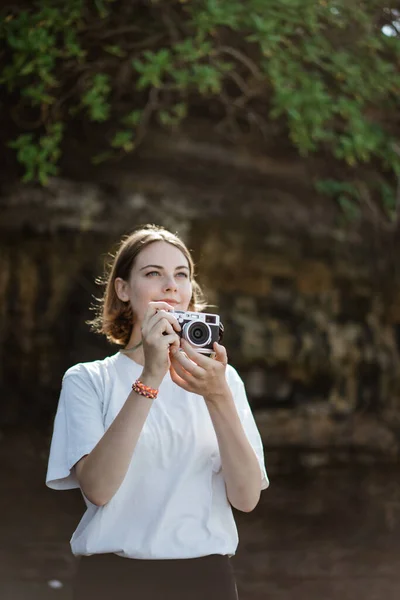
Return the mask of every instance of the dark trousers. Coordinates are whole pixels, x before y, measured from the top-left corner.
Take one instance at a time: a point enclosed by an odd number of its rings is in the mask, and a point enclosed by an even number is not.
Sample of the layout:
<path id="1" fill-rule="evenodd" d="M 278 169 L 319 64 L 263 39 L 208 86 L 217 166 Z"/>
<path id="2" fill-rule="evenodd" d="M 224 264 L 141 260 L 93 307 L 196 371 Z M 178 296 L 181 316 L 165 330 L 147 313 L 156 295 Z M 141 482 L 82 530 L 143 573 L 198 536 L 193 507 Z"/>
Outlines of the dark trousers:
<path id="1" fill-rule="evenodd" d="M 144 560 L 125 558 L 112 554 L 98 554 L 80 558 L 74 585 L 73 600 L 238 600 L 234 576 L 229 557 L 220 555 L 213 555 L 192 559 Z"/>

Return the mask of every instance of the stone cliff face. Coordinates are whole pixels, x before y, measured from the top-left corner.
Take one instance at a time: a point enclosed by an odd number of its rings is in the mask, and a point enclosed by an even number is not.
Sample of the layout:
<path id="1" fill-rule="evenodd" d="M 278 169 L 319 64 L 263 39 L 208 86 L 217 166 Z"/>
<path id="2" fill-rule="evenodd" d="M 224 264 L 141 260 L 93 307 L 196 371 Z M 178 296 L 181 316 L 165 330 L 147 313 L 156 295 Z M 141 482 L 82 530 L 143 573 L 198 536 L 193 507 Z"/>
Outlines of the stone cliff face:
<path id="1" fill-rule="evenodd" d="M 209 301 L 223 317 L 230 360 L 242 374 L 272 463 L 279 460 L 283 452 L 306 465 L 348 460 L 354 455 L 363 460 L 396 460 L 399 453 L 400 415 L 399 345 L 400 341 L 400 296 L 396 277 L 387 265 L 385 251 L 376 251 L 374 238 L 364 240 L 354 232 L 345 234 L 335 227 L 336 209 L 313 198 L 310 185 L 300 166 L 292 169 L 291 177 L 266 162 L 249 166 L 244 159 L 231 167 L 220 158 L 218 169 L 206 166 L 217 158 L 204 155 L 188 165 L 175 147 L 175 162 L 143 154 L 134 171 L 114 168 L 92 183 L 54 180 L 46 191 L 21 186 L 7 189 L 1 199 L 0 284 L 1 411 L 0 418 L 3 427 L 24 425 L 50 429 L 63 372 L 74 363 L 99 358 L 117 351 L 86 327 L 92 296 L 102 293 L 94 281 L 102 272 L 107 255 L 122 234 L 145 222 L 154 222 L 178 231 L 195 253 L 200 281 L 207 290 Z M 312 199 L 296 203 L 295 188 L 300 197 Z M 187 157 L 188 147 L 180 150 Z"/>

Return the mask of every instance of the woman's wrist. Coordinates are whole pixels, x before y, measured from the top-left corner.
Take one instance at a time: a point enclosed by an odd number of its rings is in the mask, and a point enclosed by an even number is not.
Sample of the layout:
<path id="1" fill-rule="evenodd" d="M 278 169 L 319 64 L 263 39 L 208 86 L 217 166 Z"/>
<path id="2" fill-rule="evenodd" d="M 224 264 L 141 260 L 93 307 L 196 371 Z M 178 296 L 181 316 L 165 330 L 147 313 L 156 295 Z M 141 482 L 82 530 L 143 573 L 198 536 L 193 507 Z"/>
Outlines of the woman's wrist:
<path id="1" fill-rule="evenodd" d="M 204 395 L 204 399 L 207 404 L 219 405 L 224 402 L 229 402 L 232 398 L 231 391 L 228 384 L 220 386 L 222 387 L 217 388 Z"/>
<path id="2" fill-rule="evenodd" d="M 158 374 L 151 373 L 151 372 L 145 369 L 144 369 L 139 377 L 140 382 L 149 387 L 154 389 L 158 389 L 160 386 L 163 379 L 163 377 Z"/>

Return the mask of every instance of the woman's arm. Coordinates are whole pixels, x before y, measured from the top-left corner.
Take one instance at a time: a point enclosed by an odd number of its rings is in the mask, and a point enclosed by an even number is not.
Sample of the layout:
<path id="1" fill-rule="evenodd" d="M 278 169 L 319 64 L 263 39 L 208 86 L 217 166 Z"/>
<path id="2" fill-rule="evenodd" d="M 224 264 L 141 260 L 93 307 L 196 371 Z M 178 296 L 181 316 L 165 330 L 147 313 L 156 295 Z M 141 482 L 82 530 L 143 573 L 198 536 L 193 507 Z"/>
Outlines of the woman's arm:
<path id="1" fill-rule="evenodd" d="M 114 421 L 91 452 L 76 463 L 75 468 L 78 481 L 85 496 L 94 504 L 102 506 L 109 502 L 121 485 L 125 477 L 139 437 L 153 401 L 132 391 Z M 169 368 L 169 352 L 170 346 L 179 347 L 179 338 L 175 331 L 181 328 L 174 316 L 167 313 L 174 307 L 162 302 L 151 302 L 142 323 L 142 335 L 145 365 L 140 380 L 149 387 L 158 389 Z"/>
<path id="2" fill-rule="evenodd" d="M 83 457 L 75 466 L 76 475 L 82 491 L 89 501 L 98 506 L 103 506 L 114 496 L 124 479 L 130 463 L 135 448 L 153 401 L 132 391 L 115 419 L 90 454 Z M 159 387 L 160 381 L 143 373 L 140 379 L 145 385 L 155 388 Z"/>
<path id="3" fill-rule="evenodd" d="M 184 352 L 171 350 L 172 360 L 171 378 L 184 389 L 191 392 L 201 394 L 204 398 L 217 436 L 228 499 L 236 509 L 246 512 L 253 510 L 259 501 L 261 491 L 262 475 L 256 454 L 248 440 L 237 412 L 234 400 L 226 379 L 225 373 L 227 361 L 225 348 L 219 344 L 215 344 L 216 359 L 213 360 L 198 353 L 187 343 L 183 339 L 182 344 Z"/>
<path id="4" fill-rule="evenodd" d="M 205 400 L 217 437 L 226 487 L 228 500 L 236 509 L 246 512 L 252 511 L 256 506 L 260 498 L 262 476 L 257 457 L 245 434 L 230 390 L 228 386 L 226 390 L 219 395 L 211 394 Z"/>

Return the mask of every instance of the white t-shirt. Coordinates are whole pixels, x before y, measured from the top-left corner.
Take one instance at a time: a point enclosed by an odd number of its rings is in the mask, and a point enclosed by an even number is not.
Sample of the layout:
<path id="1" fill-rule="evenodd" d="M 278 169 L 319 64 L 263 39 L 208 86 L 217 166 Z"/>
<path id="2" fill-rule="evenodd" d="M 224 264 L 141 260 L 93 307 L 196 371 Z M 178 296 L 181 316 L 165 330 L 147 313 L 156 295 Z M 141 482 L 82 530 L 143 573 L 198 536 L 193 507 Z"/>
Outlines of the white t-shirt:
<path id="1" fill-rule="evenodd" d="M 158 398 L 153 402 L 134 451 L 130 465 L 120 488 L 106 505 L 99 507 L 91 503 L 84 497 L 87 509 L 71 539 L 72 552 L 76 555 L 87 555 L 99 553 L 114 553 L 126 557 L 146 559 L 191 558 L 214 554 L 233 555 L 237 549 L 238 535 L 231 508 L 227 498 L 216 435 L 204 399 L 199 395 L 188 393 L 173 382 L 168 372 L 160 386 Z M 46 480 L 48 487 L 55 489 L 69 489 L 79 487 L 72 467 L 85 455 L 91 452 L 119 412 L 131 391 L 132 384 L 140 375 L 143 368 L 121 352 L 105 359 L 76 365 L 65 373 L 55 421 Z M 242 381 L 233 367 L 227 366 L 227 377 L 243 427 L 256 454 L 261 468 L 261 488 L 265 489 L 269 483 L 265 469 L 262 442 L 249 406 Z"/>

